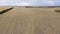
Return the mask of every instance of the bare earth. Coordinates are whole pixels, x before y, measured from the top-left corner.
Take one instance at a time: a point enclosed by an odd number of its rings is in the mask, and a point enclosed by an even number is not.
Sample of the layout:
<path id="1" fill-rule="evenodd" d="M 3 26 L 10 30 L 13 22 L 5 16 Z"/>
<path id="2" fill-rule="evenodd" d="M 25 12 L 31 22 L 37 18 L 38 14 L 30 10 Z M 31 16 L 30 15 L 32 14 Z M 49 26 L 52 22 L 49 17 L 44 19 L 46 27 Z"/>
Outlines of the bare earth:
<path id="1" fill-rule="evenodd" d="M 60 8 L 26 8 L 14 7 L 15 8 L 10 11 L 3 14 L 0 14 L 0 34 L 60 34 L 60 13 L 54 11 L 54 10 L 59 9 L 60 9 Z M 0 11 L 6 9 L 10 7 L 8 7 L 0 7 Z"/>

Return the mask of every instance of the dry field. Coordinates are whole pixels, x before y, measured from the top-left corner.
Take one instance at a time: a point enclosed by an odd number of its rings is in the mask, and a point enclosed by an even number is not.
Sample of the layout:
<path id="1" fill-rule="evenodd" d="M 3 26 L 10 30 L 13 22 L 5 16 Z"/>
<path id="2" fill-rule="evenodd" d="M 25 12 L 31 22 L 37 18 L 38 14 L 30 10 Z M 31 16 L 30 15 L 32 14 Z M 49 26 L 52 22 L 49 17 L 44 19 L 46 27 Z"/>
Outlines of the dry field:
<path id="1" fill-rule="evenodd" d="M 60 8 L 29 8 L 17 7 L 13 7 L 15 8 L 3 14 L 0 14 L 0 34 L 60 34 L 60 13 L 54 11 L 54 10 L 59 9 L 60 9 Z M 0 11 L 6 9 L 11 7 L 0 7 Z"/>

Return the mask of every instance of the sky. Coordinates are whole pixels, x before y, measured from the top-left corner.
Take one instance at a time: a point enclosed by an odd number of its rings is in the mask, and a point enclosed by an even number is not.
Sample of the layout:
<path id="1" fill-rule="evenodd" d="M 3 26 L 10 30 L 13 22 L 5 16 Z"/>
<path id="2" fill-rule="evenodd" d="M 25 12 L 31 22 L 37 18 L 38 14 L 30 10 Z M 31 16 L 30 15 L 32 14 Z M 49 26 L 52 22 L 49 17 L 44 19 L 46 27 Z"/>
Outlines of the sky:
<path id="1" fill-rule="evenodd" d="M 0 0 L 0 6 L 60 6 L 60 0 Z"/>

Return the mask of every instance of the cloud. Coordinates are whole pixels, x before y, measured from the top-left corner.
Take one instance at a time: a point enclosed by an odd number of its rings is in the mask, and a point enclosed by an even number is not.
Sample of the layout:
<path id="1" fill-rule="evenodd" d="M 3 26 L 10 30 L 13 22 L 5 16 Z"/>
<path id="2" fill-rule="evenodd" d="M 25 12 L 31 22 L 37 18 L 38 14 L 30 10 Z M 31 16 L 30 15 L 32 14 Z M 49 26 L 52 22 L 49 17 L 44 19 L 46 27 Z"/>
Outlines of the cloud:
<path id="1" fill-rule="evenodd" d="M 43 1 L 38 1 L 31 5 L 43 6 L 50 6 L 55 5 L 55 2 L 54 1 L 50 1 L 47 0 Z"/>
<path id="2" fill-rule="evenodd" d="M 33 6 L 60 6 L 60 0 L 0 0 L 0 6 L 5 6 L 3 5 L 7 6 L 11 6 L 9 5 L 14 6 L 30 6 L 28 5 Z"/>

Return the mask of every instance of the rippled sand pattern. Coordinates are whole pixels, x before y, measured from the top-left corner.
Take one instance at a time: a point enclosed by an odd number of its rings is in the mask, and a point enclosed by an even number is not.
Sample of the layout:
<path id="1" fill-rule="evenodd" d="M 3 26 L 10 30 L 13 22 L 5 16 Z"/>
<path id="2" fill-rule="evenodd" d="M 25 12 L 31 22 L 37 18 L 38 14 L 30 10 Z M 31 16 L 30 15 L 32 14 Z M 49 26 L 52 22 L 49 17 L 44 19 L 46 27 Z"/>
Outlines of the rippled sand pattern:
<path id="1" fill-rule="evenodd" d="M 10 11 L 3 14 L 0 14 L 0 34 L 60 34 L 60 13 L 55 12 L 54 10 L 59 9 L 60 9 L 60 8 L 26 8 L 14 7 L 14 9 L 10 10 Z M 1 10 L 9 8 L 10 7 L 0 7 Z"/>

